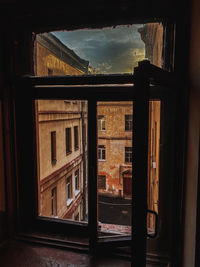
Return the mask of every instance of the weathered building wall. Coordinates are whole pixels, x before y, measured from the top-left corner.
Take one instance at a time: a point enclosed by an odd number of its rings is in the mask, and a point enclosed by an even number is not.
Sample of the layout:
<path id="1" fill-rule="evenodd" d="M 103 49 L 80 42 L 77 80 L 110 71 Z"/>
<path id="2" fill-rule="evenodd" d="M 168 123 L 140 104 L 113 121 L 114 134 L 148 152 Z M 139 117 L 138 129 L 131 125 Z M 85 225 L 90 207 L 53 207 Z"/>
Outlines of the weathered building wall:
<path id="1" fill-rule="evenodd" d="M 87 196 L 83 197 L 83 140 L 82 136 L 83 120 L 84 115 L 84 122 L 87 129 L 87 102 L 83 108 L 81 101 L 69 100 L 36 100 L 36 117 L 38 133 L 37 135 L 38 143 L 38 168 L 39 214 L 42 216 L 52 216 L 60 218 L 81 220 L 83 217 L 82 210 L 83 198 L 87 201 Z M 55 38 L 50 35 L 45 34 L 36 38 L 35 51 L 35 70 L 37 76 L 58 75 L 78 75 L 83 74 L 83 64 L 88 65 L 85 61 L 80 59 L 80 70 L 76 67 L 72 67 L 73 61 L 75 61 L 74 65 L 78 65 L 79 57 L 74 54 L 74 52 L 65 47 Z M 71 151 L 66 154 L 66 128 L 71 128 Z M 56 143 L 55 147 L 56 153 L 56 160 L 52 162 L 52 147 L 51 132 L 56 132 Z M 67 178 L 71 176 L 72 191 L 71 200 L 67 202 Z M 79 186 L 80 190 L 75 190 L 75 171 L 79 169 Z M 75 148 L 74 131 L 74 126 L 78 126 L 78 147 Z M 56 191 L 54 203 L 55 214 L 52 214 L 52 189 Z M 66 57 L 69 58 L 69 63 L 61 60 Z M 66 50 L 67 55 L 64 56 L 62 52 Z M 56 53 L 60 50 L 62 53 Z M 70 60 L 70 52 L 72 57 Z M 87 154 L 87 145 L 86 152 Z"/>
<path id="2" fill-rule="evenodd" d="M 139 29 L 139 33 L 141 34 L 141 39 L 144 41 L 145 45 L 145 57 L 153 64 L 159 67 L 162 67 L 162 59 L 163 39 L 163 27 L 161 23 L 148 23 L 143 27 Z"/>
<path id="3" fill-rule="evenodd" d="M 123 183 L 122 174 L 120 171 L 120 167 L 124 166 L 125 168 L 132 167 L 131 163 L 126 165 L 125 160 L 125 147 L 132 147 L 132 131 L 125 131 L 125 115 L 131 115 L 133 111 L 132 110 L 132 102 L 120 102 L 98 102 L 98 115 L 104 115 L 106 119 L 106 131 L 98 131 L 98 145 L 105 145 L 106 149 L 106 160 L 104 161 L 98 160 L 98 175 L 106 175 L 106 190 L 99 190 L 99 192 L 110 193 L 116 195 L 121 195 L 123 191 Z"/>
<path id="4" fill-rule="evenodd" d="M 74 104 L 71 105 L 70 110 L 68 107 L 68 111 L 64 110 L 52 110 L 46 111 L 42 109 L 43 103 L 47 100 L 40 100 L 38 111 L 39 116 L 38 120 L 39 124 L 39 139 L 40 169 L 40 180 L 43 179 L 69 162 L 70 162 L 76 158 L 82 153 L 81 148 L 82 133 L 81 128 L 82 127 L 81 122 L 81 112 L 77 110 L 79 109 L 80 103 Z M 56 131 L 56 156 L 57 160 L 55 164 L 52 164 L 51 159 L 51 132 Z M 66 156 L 65 132 L 65 128 L 71 128 L 72 152 Z M 75 150 L 74 147 L 74 133 L 73 135 L 74 126 L 78 126 L 79 148 Z M 60 104 L 58 101 L 57 103 L 58 109 Z M 48 106 L 48 102 L 43 105 Z M 68 103 L 65 105 L 68 106 Z"/>

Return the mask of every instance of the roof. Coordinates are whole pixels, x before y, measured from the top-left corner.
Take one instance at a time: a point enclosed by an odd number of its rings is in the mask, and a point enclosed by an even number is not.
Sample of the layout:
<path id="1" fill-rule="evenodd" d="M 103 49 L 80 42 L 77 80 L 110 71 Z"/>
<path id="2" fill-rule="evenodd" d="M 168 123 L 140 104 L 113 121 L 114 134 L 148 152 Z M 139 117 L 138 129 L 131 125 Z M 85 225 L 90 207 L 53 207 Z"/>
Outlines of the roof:
<path id="1" fill-rule="evenodd" d="M 74 51 L 70 49 L 65 45 L 56 37 L 53 34 L 49 33 L 43 33 L 41 34 L 37 34 L 36 40 L 39 43 L 43 46 L 50 50 L 56 57 L 73 67 L 78 69 L 85 73 L 89 72 L 88 71 L 89 61 L 87 61 L 79 57 Z"/>

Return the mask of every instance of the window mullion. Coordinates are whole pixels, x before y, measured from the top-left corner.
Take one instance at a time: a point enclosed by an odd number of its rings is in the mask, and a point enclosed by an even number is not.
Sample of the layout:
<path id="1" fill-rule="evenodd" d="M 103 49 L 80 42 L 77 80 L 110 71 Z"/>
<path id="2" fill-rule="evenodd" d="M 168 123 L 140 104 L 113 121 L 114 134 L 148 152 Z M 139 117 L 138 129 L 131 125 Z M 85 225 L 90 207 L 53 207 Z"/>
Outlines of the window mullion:
<path id="1" fill-rule="evenodd" d="M 93 255 L 96 251 L 97 239 L 97 188 L 97 127 L 96 123 L 97 113 L 97 102 L 92 99 L 88 101 L 88 125 L 92 125 L 94 127 L 88 127 L 88 140 L 90 141 L 88 145 L 89 157 L 88 163 L 89 169 L 88 190 L 88 225 L 90 230 L 89 233 L 89 243 L 90 251 Z"/>
<path id="2" fill-rule="evenodd" d="M 135 69 L 135 75 L 136 79 L 135 84 L 135 100 L 133 106 L 133 158 L 132 175 L 133 179 L 132 186 L 132 256 L 133 266 L 137 266 L 146 267 L 146 230 L 147 196 L 147 188 L 148 148 L 148 119 L 149 105 L 148 88 L 149 90 L 148 78 L 145 72 L 139 67 Z"/>

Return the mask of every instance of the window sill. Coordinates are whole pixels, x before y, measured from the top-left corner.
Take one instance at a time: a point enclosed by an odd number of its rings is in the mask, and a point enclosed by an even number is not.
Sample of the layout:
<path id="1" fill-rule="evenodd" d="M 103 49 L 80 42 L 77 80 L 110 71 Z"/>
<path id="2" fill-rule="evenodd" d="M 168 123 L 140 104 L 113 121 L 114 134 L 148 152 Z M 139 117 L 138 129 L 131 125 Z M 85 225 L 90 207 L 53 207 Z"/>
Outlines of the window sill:
<path id="1" fill-rule="evenodd" d="M 98 161 L 103 162 L 107 161 L 104 159 L 98 159 Z"/>
<path id="2" fill-rule="evenodd" d="M 70 152 L 66 152 L 66 156 L 70 155 L 72 152 L 73 151 L 68 151 Z"/>
<path id="3" fill-rule="evenodd" d="M 80 192 L 80 190 L 75 190 L 75 196 L 77 196 Z"/>
<path id="4" fill-rule="evenodd" d="M 66 201 L 67 206 L 70 206 L 73 201 L 73 198 L 71 198 L 67 200 L 67 203 Z"/>

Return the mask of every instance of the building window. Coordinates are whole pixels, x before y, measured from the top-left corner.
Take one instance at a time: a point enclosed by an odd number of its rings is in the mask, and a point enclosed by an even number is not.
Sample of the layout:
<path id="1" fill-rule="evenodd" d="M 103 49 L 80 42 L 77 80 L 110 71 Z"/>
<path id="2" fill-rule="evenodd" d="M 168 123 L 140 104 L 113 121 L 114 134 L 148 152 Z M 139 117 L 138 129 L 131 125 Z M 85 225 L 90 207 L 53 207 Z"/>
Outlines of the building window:
<path id="1" fill-rule="evenodd" d="M 56 131 L 52 131 L 54 132 L 51 132 L 51 160 L 52 164 L 55 164 L 57 160 L 56 157 Z"/>
<path id="2" fill-rule="evenodd" d="M 79 174 L 79 170 L 78 168 L 75 172 L 75 176 L 74 174 L 75 180 L 75 194 L 79 192 L 80 190 L 80 183 Z"/>
<path id="3" fill-rule="evenodd" d="M 70 176 L 66 179 L 66 199 L 67 205 L 68 207 L 71 203 L 73 199 L 72 188 L 72 175 Z"/>
<path id="4" fill-rule="evenodd" d="M 72 152 L 71 139 L 71 128 L 66 128 L 66 132 L 65 130 L 66 136 L 66 154 L 68 154 Z"/>
<path id="5" fill-rule="evenodd" d="M 106 130 L 106 120 L 105 116 L 101 115 L 99 115 L 98 118 L 98 130 L 102 131 Z"/>
<path id="6" fill-rule="evenodd" d="M 56 187 L 52 189 L 51 192 L 51 212 L 52 216 L 57 216 L 57 191 Z"/>
<path id="7" fill-rule="evenodd" d="M 74 126 L 74 148 L 76 151 L 79 147 L 78 136 L 78 126 Z"/>
<path id="8" fill-rule="evenodd" d="M 125 147 L 125 163 L 132 163 L 132 147 Z"/>
<path id="9" fill-rule="evenodd" d="M 49 68 L 48 69 L 48 76 L 52 76 L 53 74 L 53 70 Z"/>
<path id="10" fill-rule="evenodd" d="M 104 175 L 99 175 L 98 178 L 98 189 L 106 189 L 106 176 Z"/>
<path id="11" fill-rule="evenodd" d="M 132 117 L 133 119 L 132 115 L 125 115 L 125 131 L 132 131 Z"/>
<path id="12" fill-rule="evenodd" d="M 106 160 L 106 149 L 104 145 L 99 145 L 98 148 L 98 159 L 101 160 Z"/>

